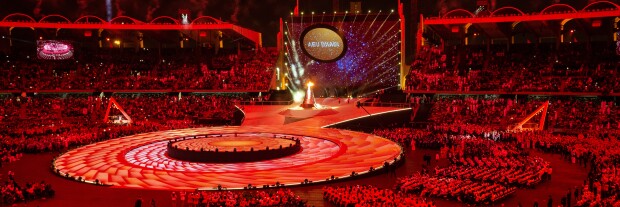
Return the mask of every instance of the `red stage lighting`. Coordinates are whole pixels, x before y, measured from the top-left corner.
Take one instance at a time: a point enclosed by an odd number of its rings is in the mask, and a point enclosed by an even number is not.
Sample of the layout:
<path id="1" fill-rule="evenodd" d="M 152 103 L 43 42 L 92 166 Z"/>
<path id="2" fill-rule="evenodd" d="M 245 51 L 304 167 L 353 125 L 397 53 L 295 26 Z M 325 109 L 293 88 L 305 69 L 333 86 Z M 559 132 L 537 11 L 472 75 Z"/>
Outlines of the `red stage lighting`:
<path id="1" fill-rule="evenodd" d="M 592 24 L 592 27 L 596 28 L 600 27 L 602 23 L 601 20 L 593 20 L 591 26 Z"/>
<path id="2" fill-rule="evenodd" d="M 451 32 L 454 33 L 458 33 L 460 31 L 459 26 L 452 26 L 451 28 Z"/>

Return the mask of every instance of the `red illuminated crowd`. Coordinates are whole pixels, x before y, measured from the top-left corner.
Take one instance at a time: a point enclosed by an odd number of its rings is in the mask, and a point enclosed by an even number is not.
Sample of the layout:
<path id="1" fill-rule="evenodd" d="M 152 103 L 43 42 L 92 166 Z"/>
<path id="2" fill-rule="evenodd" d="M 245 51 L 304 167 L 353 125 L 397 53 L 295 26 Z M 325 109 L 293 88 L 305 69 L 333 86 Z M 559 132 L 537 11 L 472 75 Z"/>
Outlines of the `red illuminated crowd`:
<path id="1" fill-rule="evenodd" d="M 551 44 L 529 45 L 512 45 L 509 51 L 506 47 L 498 46 L 493 46 L 488 51 L 486 47 L 470 46 L 462 46 L 458 48 L 443 48 L 432 46 L 423 47 L 420 53 L 412 64 L 412 69 L 407 78 L 407 90 L 414 91 L 462 91 L 517 92 L 595 92 L 606 94 L 620 92 L 619 65 L 615 52 L 611 45 L 593 45 L 589 47 L 584 44 L 571 44 L 562 45 L 558 48 Z"/>
<path id="2" fill-rule="evenodd" d="M 456 131 L 448 127 L 438 127 L 434 129 L 419 129 L 405 128 L 383 129 L 376 130 L 374 133 L 413 147 L 440 149 L 435 158 L 447 158 L 452 165 L 446 167 L 436 168 L 432 174 L 425 172 L 399 178 L 396 188 L 404 192 L 418 194 L 425 197 L 433 197 L 450 198 L 462 202 L 478 204 L 487 204 L 498 201 L 515 192 L 516 188 L 532 188 L 551 175 L 552 171 L 549 163 L 539 158 L 528 156 L 513 144 L 504 142 L 513 139 L 511 135 L 503 133 L 486 131 L 477 129 L 460 131 Z"/>
<path id="3" fill-rule="evenodd" d="M 392 207 L 434 207 L 435 205 L 430 201 L 425 200 L 425 199 L 393 191 L 389 189 L 381 189 L 368 185 L 356 185 L 354 186 L 328 187 L 323 188 L 323 195 L 324 199 L 338 206 L 342 206 L 346 207 L 350 206 L 369 207 L 373 206 Z"/>
<path id="4" fill-rule="evenodd" d="M 583 186 L 569 190 L 571 196 L 563 196 L 561 201 L 582 206 L 614 206 L 620 204 L 620 174 L 617 170 L 620 166 L 620 128 L 617 121 L 619 112 L 615 102 L 596 98 L 552 98 L 547 117 L 548 130 L 515 132 L 508 130 L 516 120 L 531 112 L 545 100 L 520 100 L 493 98 L 457 98 L 453 97 L 433 100 L 434 105 L 430 116 L 433 123 L 424 129 L 404 128 L 391 128 L 377 129 L 374 133 L 411 147 L 438 149 L 437 158 L 448 158 L 451 164 L 447 167 L 439 167 L 432 171 L 399 178 L 397 188 L 408 192 L 431 197 L 451 198 L 459 201 L 475 203 L 489 203 L 502 198 L 513 192 L 515 188 L 531 188 L 544 181 L 550 179 L 553 171 L 548 162 L 536 157 L 528 156 L 525 150 L 534 149 L 547 153 L 560 154 L 566 161 L 589 167 L 589 172 Z"/>
<path id="5" fill-rule="evenodd" d="M 475 125 L 504 130 L 522 120 L 545 102 L 549 100 L 550 104 L 546 118 L 549 128 L 556 129 L 585 130 L 595 130 L 616 129 L 620 128 L 620 107 L 616 101 L 612 99 L 607 99 L 579 97 L 557 97 L 547 98 L 543 97 L 509 98 L 500 98 L 496 96 L 472 96 L 468 97 L 452 96 L 445 96 L 433 100 L 433 108 L 430 120 L 436 124 L 440 125 L 444 124 L 453 125 Z"/>
<path id="6" fill-rule="evenodd" d="M 187 192 L 183 191 L 179 192 L 172 192 L 171 196 L 172 200 L 173 206 L 192 206 L 214 207 L 227 206 L 250 207 L 250 206 L 257 207 L 285 206 L 294 207 L 300 207 L 307 206 L 305 201 L 295 194 L 289 189 L 277 189 L 279 190 L 243 191 L 205 191 Z"/>
<path id="7" fill-rule="evenodd" d="M 53 197 L 55 193 L 50 184 L 48 184 L 43 181 L 36 183 L 26 183 L 26 185 L 22 185 L 15 181 L 13 172 L 9 171 L 7 176 L 9 177 L 0 184 L 0 204 L 8 206 L 26 202 L 37 199 L 44 199 Z"/>
<path id="8" fill-rule="evenodd" d="M 159 94 L 120 94 L 114 96 L 122 107 L 134 121 L 131 125 L 106 123 L 103 122 L 108 103 L 110 99 L 105 97 L 82 95 L 70 95 L 66 97 L 58 95 L 40 95 L 31 96 L 5 96 L 0 99 L 0 124 L 0 154 L 2 162 L 10 162 L 18 160 L 25 153 L 32 153 L 52 151 L 61 151 L 71 148 L 104 140 L 139 133 L 179 128 L 193 127 L 202 125 L 200 120 L 205 119 L 222 120 L 216 123 L 230 123 L 233 118 L 235 107 L 239 99 L 235 97 L 207 95 L 203 96 L 170 96 Z M 121 111 L 112 107 L 109 116 L 122 117 Z"/>
<path id="9" fill-rule="evenodd" d="M 277 52 L 266 50 L 259 51 L 245 51 L 237 53 L 209 54 L 197 55 L 188 51 L 182 51 L 178 54 L 164 56 L 144 51 L 138 53 L 123 51 L 127 54 L 94 54 L 90 56 L 86 54 L 71 60 L 56 61 L 38 60 L 34 56 L 16 57 L 0 57 L 0 90 L 36 91 L 47 90 L 87 90 L 91 91 L 114 90 L 131 90 L 138 91 L 143 90 L 217 90 L 221 91 L 232 90 L 268 90 L 274 71 Z M 228 61 L 222 65 L 218 62 L 224 60 Z M 116 53 L 121 51 L 108 51 L 112 53 Z"/>

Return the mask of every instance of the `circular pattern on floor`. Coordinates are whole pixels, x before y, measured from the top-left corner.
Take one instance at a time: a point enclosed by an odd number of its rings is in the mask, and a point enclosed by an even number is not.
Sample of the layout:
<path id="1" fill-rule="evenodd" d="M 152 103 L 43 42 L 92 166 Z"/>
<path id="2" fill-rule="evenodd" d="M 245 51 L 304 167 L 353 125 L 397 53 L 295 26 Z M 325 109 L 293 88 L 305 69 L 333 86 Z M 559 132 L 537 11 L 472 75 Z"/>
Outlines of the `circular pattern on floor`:
<path id="1" fill-rule="evenodd" d="M 256 186 L 272 185 L 278 182 L 287 186 L 299 184 L 306 179 L 317 182 L 333 176 L 340 177 L 347 177 L 353 172 L 364 174 L 372 167 L 379 170 L 386 161 L 391 163 L 403 153 L 401 147 L 392 141 L 373 135 L 345 130 L 308 127 L 264 126 L 245 126 L 243 127 L 217 127 L 185 129 L 144 133 L 96 143 L 72 150 L 56 158 L 53 164 L 61 175 L 69 174 L 74 177 L 81 177 L 87 181 L 98 181 L 118 187 L 156 189 L 181 189 L 214 188 L 219 185 L 229 189 L 243 188 L 249 184 Z M 165 154 L 167 142 L 175 138 L 217 133 L 222 134 L 242 133 L 292 135 L 301 140 L 302 151 L 294 155 L 272 160 L 246 163 L 215 164 L 190 162 L 171 159 Z"/>
<path id="2" fill-rule="evenodd" d="M 271 149 L 276 149 L 280 146 L 286 147 L 296 144 L 294 140 L 282 138 L 275 138 L 271 135 L 258 133 L 259 134 L 227 134 L 220 137 L 201 137 L 184 140 L 173 141 L 172 146 L 181 149 L 187 149 L 195 151 L 200 151 L 201 149 L 205 151 L 214 151 L 217 149 L 222 152 L 227 151 L 231 152 L 236 149 L 238 151 L 263 150 L 267 147 Z"/>

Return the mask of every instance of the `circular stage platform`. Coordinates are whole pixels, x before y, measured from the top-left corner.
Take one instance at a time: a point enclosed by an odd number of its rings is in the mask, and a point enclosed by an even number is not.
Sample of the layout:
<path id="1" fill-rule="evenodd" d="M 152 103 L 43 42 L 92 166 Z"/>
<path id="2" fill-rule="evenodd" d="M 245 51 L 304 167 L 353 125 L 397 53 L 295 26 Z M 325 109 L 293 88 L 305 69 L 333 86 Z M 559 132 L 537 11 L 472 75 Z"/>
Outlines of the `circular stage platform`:
<path id="1" fill-rule="evenodd" d="M 350 176 L 353 171 L 359 174 L 368 173 L 370 168 L 381 169 L 385 162 L 393 163 L 397 159 L 401 158 L 402 150 L 399 145 L 389 140 L 369 134 L 344 130 L 309 127 L 265 126 L 249 126 L 245 127 L 214 127 L 173 130 L 139 134 L 101 142 L 75 149 L 61 155 L 54 160 L 53 165 L 56 171 L 62 176 L 82 177 L 87 183 L 96 181 L 118 187 L 152 189 L 186 190 L 203 189 L 216 189 L 218 185 L 228 189 L 242 189 L 250 184 L 257 186 L 272 185 L 279 183 L 286 186 L 299 185 L 306 179 L 315 183 L 324 181 L 333 176 L 341 178 Z M 264 161 L 237 163 L 205 163 L 177 160 L 169 157 L 166 152 L 169 141 L 182 137 L 224 134 L 235 134 L 235 133 L 264 138 L 276 136 L 281 137 L 285 136 L 299 138 L 302 150 L 294 155 Z M 257 143 L 251 141 L 241 145 L 249 145 Z M 224 142 L 219 144 L 229 145 L 233 144 Z"/>
<path id="2" fill-rule="evenodd" d="M 219 134 L 196 136 L 178 138 L 174 140 L 170 140 L 167 147 L 167 155 L 175 159 L 195 162 L 224 163 L 252 162 L 275 159 L 292 155 L 301 151 L 301 142 L 293 136 L 280 135 L 272 134 L 271 137 L 266 137 L 265 133 L 255 134 L 257 133 L 243 134 L 234 133 L 236 134 Z"/>
<path id="3" fill-rule="evenodd" d="M 216 135 L 209 137 L 201 136 L 193 137 L 189 137 L 185 140 L 178 140 L 172 143 L 172 147 L 197 151 L 203 150 L 204 151 L 215 151 L 216 149 L 219 151 L 227 151 L 231 152 L 235 150 L 238 151 L 243 151 L 260 150 L 268 148 L 273 149 L 279 148 L 281 146 L 286 147 L 290 145 L 295 145 L 296 141 L 289 139 L 294 136 L 285 137 L 281 136 L 275 138 L 273 137 L 257 136 L 257 134 L 225 134 L 221 136 Z"/>

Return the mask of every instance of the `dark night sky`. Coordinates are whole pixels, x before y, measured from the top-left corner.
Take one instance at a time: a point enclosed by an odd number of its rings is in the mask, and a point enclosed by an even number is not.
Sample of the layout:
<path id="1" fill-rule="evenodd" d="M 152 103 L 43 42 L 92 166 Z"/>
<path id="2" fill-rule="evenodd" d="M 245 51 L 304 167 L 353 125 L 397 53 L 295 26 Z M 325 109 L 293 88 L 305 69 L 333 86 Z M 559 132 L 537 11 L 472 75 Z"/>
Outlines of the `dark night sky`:
<path id="1" fill-rule="evenodd" d="M 110 0 L 112 7 L 113 17 L 119 14 L 130 16 L 143 21 L 149 20 L 155 17 L 165 15 L 178 17 L 178 9 L 190 9 L 193 17 L 204 15 L 212 16 L 227 21 L 236 22 L 240 25 L 263 33 L 263 39 L 266 46 L 275 46 L 275 35 L 278 29 L 279 18 L 288 16 L 295 6 L 295 0 Z M 73 20 L 82 15 L 94 15 L 106 19 L 106 0 L 0 0 L 0 18 L 8 14 L 18 12 L 27 14 L 37 18 L 50 14 L 60 14 Z M 538 11 L 552 3 L 568 3 L 579 9 L 586 5 L 590 0 L 496 0 L 497 7 L 508 6 L 513 6 L 521 9 L 526 12 Z M 448 10 L 456 8 L 464 8 L 471 11 L 475 10 L 476 0 L 418 0 L 420 11 L 427 16 L 436 16 L 442 7 Z M 333 12 L 332 5 L 332 0 L 300 0 L 300 11 Z M 396 0 L 362 0 L 362 10 L 370 9 L 374 11 L 396 9 Z M 347 10 L 350 0 L 339 0 L 340 11 Z M 403 0 L 409 10 L 410 0 Z M 610 0 L 618 4 L 620 0 Z"/>

